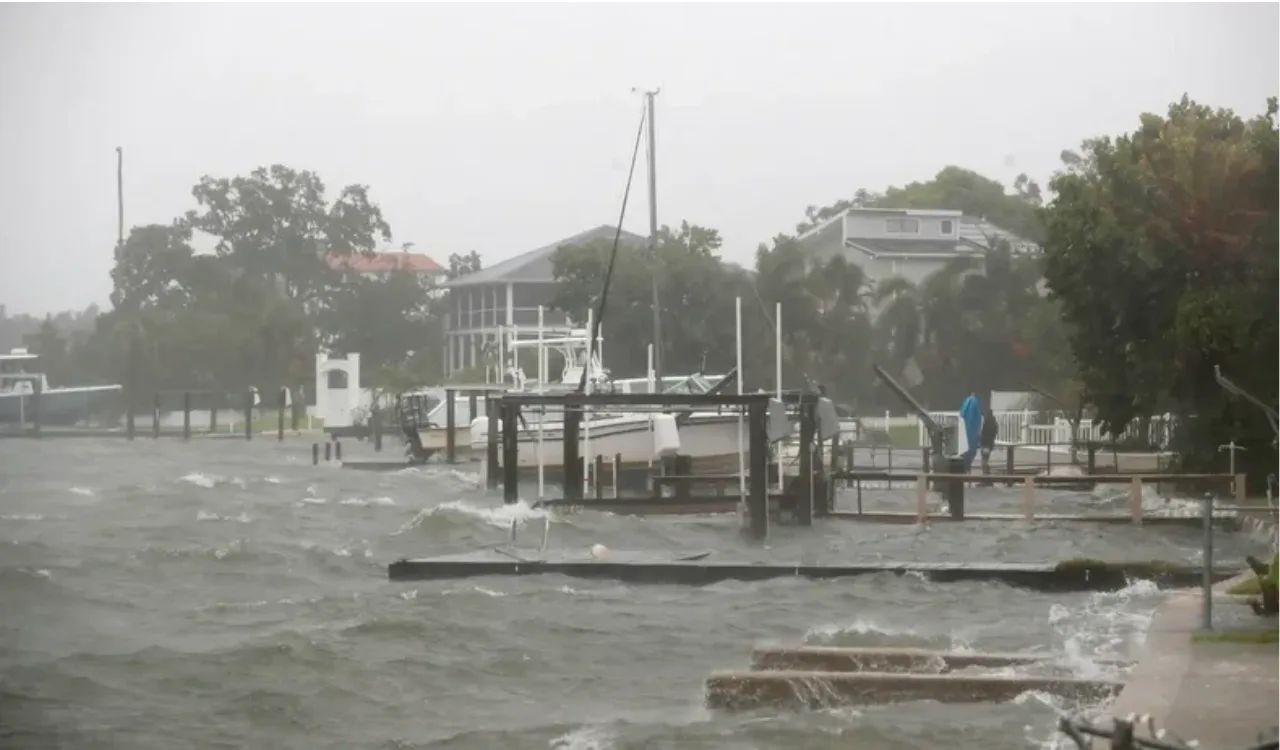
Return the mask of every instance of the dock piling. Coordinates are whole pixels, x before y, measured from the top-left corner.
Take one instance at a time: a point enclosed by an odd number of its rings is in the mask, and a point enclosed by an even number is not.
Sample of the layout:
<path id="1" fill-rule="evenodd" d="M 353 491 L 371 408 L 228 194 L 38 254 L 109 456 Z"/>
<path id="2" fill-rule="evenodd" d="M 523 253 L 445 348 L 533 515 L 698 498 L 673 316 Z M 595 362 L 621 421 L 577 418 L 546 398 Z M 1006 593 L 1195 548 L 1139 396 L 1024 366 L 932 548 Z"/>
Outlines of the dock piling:
<path id="1" fill-rule="evenodd" d="M 795 519 L 800 526 L 811 526 L 813 514 L 814 477 L 815 413 L 816 399 L 811 397 L 802 397 L 799 406 L 799 422 L 800 426 L 799 445 L 799 459 L 800 475 L 794 485 L 796 498 Z"/>
<path id="2" fill-rule="evenodd" d="M 519 406 L 509 403 L 501 403 L 499 408 L 501 412 L 502 428 L 502 464 L 503 476 L 504 504 L 514 504 L 519 501 L 518 474 L 518 424 Z"/>
<path id="3" fill-rule="evenodd" d="M 42 422 L 42 413 L 43 383 L 36 378 L 32 383 L 31 420 L 32 424 L 31 433 L 34 437 L 39 438 L 41 434 Z"/>
<path id="4" fill-rule="evenodd" d="M 192 395 L 190 391 L 183 392 L 183 441 L 189 441 L 191 436 L 191 421 Z"/>
<path id="5" fill-rule="evenodd" d="M 283 442 L 285 433 L 285 423 L 286 411 L 288 400 L 288 390 L 284 387 L 280 387 L 278 394 L 277 436 L 278 442 Z"/>
<path id="6" fill-rule="evenodd" d="M 748 529 L 751 537 L 758 540 L 767 539 L 769 522 L 768 469 L 768 460 L 767 401 L 753 401 L 748 407 L 748 422 L 749 492 L 747 502 Z"/>
<path id="7" fill-rule="evenodd" d="M 445 394 L 446 433 L 445 440 L 445 462 L 451 465 L 456 464 L 456 392 L 452 389 L 446 389 Z M 491 413 L 489 421 L 490 439 L 491 444 L 496 437 L 493 433 L 495 429 L 495 420 Z M 491 483 L 488 488 L 492 489 L 493 485 Z M 476 415 L 472 414 L 473 420 Z"/>
<path id="8" fill-rule="evenodd" d="M 564 471 L 563 484 L 565 500 L 580 501 L 584 498 L 582 464 L 580 456 L 580 429 L 583 412 L 581 408 L 565 405 L 563 415 L 563 463 Z"/>
<path id="9" fill-rule="evenodd" d="M 252 441 L 253 422 L 254 394 L 252 388 L 246 392 L 246 400 L 244 410 L 244 432 L 246 441 Z"/>
<path id="10" fill-rule="evenodd" d="M 503 476 L 499 467 L 499 449 L 500 427 L 499 414 L 500 404 L 486 395 L 486 415 L 488 427 L 486 451 L 486 488 L 490 490 L 496 489 Z M 453 429 L 449 428 L 449 434 L 453 435 Z"/>

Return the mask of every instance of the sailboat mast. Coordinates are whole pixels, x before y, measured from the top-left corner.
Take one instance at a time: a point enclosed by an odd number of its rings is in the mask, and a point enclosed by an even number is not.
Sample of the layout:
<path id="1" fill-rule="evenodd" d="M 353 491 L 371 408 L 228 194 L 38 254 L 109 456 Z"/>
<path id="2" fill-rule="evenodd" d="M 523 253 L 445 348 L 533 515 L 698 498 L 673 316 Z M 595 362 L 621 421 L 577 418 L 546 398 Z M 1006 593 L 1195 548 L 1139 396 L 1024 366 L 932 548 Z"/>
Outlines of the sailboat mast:
<path id="1" fill-rule="evenodd" d="M 656 144 L 655 121 L 655 97 L 660 90 L 645 91 L 647 102 L 648 162 L 649 216 L 650 224 L 650 249 L 653 266 L 651 277 L 652 286 L 654 371 L 660 391 L 663 381 L 662 348 L 662 325 L 660 308 L 658 274 L 661 266 L 657 255 L 658 233 L 658 225 L 656 195 Z"/>

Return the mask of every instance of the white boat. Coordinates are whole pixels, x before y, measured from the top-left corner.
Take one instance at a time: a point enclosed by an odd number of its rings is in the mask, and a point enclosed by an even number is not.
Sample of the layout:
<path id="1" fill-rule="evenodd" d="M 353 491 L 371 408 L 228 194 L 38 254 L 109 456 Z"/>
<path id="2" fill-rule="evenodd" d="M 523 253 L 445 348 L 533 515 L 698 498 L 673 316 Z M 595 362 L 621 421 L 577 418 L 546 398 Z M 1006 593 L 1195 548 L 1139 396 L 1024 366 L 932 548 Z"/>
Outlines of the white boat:
<path id="1" fill-rule="evenodd" d="M 121 391 L 122 385 L 107 385 L 72 387 L 51 387 L 44 373 L 37 370 L 39 356 L 23 348 L 13 348 L 9 354 L 0 355 L 0 424 L 23 424 L 32 422 L 36 388 L 34 381 L 39 382 L 39 418 L 41 425 L 60 426 L 74 425 L 90 416 L 93 408 L 112 395 Z"/>
<path id="2" fill-rule="evenodd" d="M 588 387 L 591 392 L 649 393 L 658 390 L 665 392 L 705 393 L 715 387 L 725 376 L 688 375 L 664 377 L 660 386 L 653 378 L 613 379 L 601 365 L 599 355 L 589 356 L 589 333 L 583 328 L 552 338 L 513 338 L 504 342 L 503 352 L 512 363 L 504 372 L 509 382 L 502 386 L 486 386 L 513 392 L 569 392 L 577 389 L 585 369 L 588 373 Z M 619 459 L 626 468 L 650 465 L 655 456 L 651 413 L 627 413 L 617 409 L 589 411 L 580 426 L 580 455 L 589 461 L 599 454 L 610 462 Z M 679 417 L 680 454 L 692 457 L 695 472 L 726 472 L 737 467 L 738 453 L 737 412 L 698 411 L 678 413 Z M 524 412 L 519 443 L 520 467 L 557 469 L 563 462 L 563 420 L 558 406 Z M 469 398 L 456 398 L 454 406 L 455 457 L 464 460 L 483 461 L 488 443 L 488 422 L 484 398 L 477 398 L 473 415 Z M 429 454 L 443 452 L 447 441 L 447 405 L 442 401 L 431 408 L 417 431 L 423 449 Z M 541 365 L 550 352 L 558 352 L 565 363 L 559 378 L 544 383 L 528 378 L 518 364 L 520 351 L 534 349 Z"/>
<path id="3" fill-rule="evenodd" d="M 570 391 L 576 389 L 586 368 L 589 392 L 643 393 L 660 392 L 705 393 L 716 387 L 725 377 L 698 374 L 663 378 L 661 386 L 652 378 L 612 379 L 599 360 L 598 353 L 588 363 L 589 339 L 585 329 L 554 339 L 517 339 L 507 343 L 515 363 L 520 350 L 540 347 L 559 351 L 566 363 L 558 383 L 532 387 L 517 363 L 508 370 L 516 390 L 540 392 Z M 607 408 L 587 411 L 579 429 L 579 455 L 589 463 L 601 455 L 608 464 L 618 460 L 621 468 L 631 469 L 651 465 L 657 454 L 653 432 L 653 413 Z M 693 459 L 693 472 L 725 472 L 738 465 L 738 414 L 733 411 L 672 411 L 679 415 L 679 454 Z M 524 412 L 518 443 L 519 465 L 524 468 L 560 468 L 563 462 L 563 416 L 556 407 Z M 474 419 L 470 431 L 472 456 L 483 457 L 488 441 L 488 419 Z"/>

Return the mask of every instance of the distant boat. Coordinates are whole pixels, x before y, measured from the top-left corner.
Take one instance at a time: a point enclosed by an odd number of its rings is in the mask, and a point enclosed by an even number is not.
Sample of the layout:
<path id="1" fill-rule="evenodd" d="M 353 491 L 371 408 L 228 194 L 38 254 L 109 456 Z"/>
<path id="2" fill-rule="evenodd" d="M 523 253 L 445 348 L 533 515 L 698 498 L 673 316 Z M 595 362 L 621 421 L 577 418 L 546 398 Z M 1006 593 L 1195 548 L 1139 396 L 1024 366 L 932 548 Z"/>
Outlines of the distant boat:
<path id="1" fill-rule="evenodd" d="M 9 354 L 0 354 L 0 424 L 19 424 L 31 422 L 35 388 L 30 378 L 38 379 L 41 389 L 39 416 L 41 425 L 56 426 L 69 426 L 85 420 L 90 414 L 93 408 L 111 395 L 122 391 L 122 385 L 106 385 L 59 388 L 50 386 L 45 374 L 36 369 L 39 357 L 24 348 L 13 348 Z"/>

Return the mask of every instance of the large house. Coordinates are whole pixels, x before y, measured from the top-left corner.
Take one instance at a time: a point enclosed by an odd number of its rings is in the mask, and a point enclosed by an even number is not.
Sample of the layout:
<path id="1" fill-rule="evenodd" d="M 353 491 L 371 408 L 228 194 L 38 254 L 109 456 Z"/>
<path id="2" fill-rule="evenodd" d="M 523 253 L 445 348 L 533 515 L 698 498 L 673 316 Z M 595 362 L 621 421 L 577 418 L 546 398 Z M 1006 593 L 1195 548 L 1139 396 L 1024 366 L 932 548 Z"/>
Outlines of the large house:
<path id="1" fill-rule="evenodd" d="M 1037 245 L 976 217 L 963 215 L 960 211 L 937 209 L 904 209 L 850 208 L 839 213 L 799 236 L 797 240 L 817 257 L 826 258 L 839 254 L 861 267 L 872 283 L 898 275 L 916 284 L 955 258 L 963 256 L 981 256 L 999 240 L 1007 241 L 1015 253 L 1038 252 Z"/>
<path id="2" fill-rule="evenodd" d="M 453 279 L 445 284 L 450 296 L 449 311 L 445 321 L 446 341 L 445 361 L 447 374 L 485 364 L 483 354 L 486 345 L 494 345 L 503 331 L 523 336 L 534 335 L 537 329 L 539 305 L 543 306 L 544 329 L 547 335 L 567 332 L 574 324 L 583 325 L 583 320 L 571 321 L 565 313 L 550 308 L 554 286 L 553 260 L 556 250 L 563 246 L 584 244 L 599 241 L 613 241 L 617 227 L 603 225 L 518 255 L 476 272 Z M 648 242 L 645 238 L 623 230 L 621 242 L 635 246 L 643 246 Z"/>

